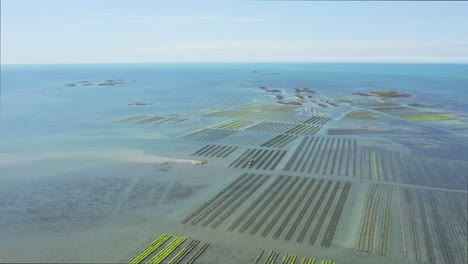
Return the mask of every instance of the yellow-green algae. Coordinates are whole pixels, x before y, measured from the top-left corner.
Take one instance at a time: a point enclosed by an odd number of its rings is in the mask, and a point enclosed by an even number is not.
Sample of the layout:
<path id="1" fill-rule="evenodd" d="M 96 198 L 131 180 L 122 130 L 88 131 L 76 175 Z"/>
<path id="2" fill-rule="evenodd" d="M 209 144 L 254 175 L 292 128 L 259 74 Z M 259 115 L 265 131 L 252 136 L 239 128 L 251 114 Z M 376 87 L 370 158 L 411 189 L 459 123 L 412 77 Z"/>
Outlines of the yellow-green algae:
<path id="1" fill-rule="evenodd" d="M 377 119 L 382 118 L 382 115 L 377 114 L 369 112 L 363 111 L 354 111 L 346 114 L 342 119 L 349 119 L 353 120 L 358 119 Z"/>
<path id="2" fill-rule="evenodd" d="M 420 114 L 400 115 L 400 117 L 407 120 L 416 122 L 431 121 L 435 121 L 452 120 L 456 120 L 456 118 L 451 116 L 443 115 L 436 113 L 420 113 Z"/>

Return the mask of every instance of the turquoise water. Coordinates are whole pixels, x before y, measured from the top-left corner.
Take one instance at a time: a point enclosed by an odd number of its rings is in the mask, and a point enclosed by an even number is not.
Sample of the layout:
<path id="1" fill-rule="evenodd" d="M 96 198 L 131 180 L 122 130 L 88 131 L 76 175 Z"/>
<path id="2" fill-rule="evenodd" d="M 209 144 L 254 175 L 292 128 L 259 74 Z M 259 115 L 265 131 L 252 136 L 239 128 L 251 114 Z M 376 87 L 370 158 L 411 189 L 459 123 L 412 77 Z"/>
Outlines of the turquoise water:
<path id="1" fill-rule="evenodd" d="M 0 224 L 0 261 L 79 262 L 127 262 L 145 245 L 158 235 L 165 232 L 188 234 L 212 242 L 215 247 L 202 263 L 217 263 L 225 254 L 227 263 L 253 262 L 260 248 L 284 249 L 300 254 L 321 249 L 254 237 L 246 246 L 243 236 L 179 224 L 180 220 L 243 172 L 227 166 L 235 157 L 224 160 L 210 160 L 206 166 L 159 162 L 143 162 L 140 153 L 180 159 L 194 159 L 190 154 L 209 143 L 186 140 L 180 137 L 229 119 L 208 117 L 213 113 L 250 104 L 276 105 L 275 94 L 262 92 L 259 86 L 280 90 L 286 101 L 296 100 L 294 88 L 305 87 L 315 90 L 315 98 L 332 98 L 338 96 L 350 96 L 355 102 L 321 108 L 310 101 L 295 109 L 294 116 L 305 117 L 321 111 L 332 119 L 315 135 L 327 137 L 327 129 L 355 128 L 366 125 L 393 132 L 384 134 L 346 135 L 366 146 L 442 164 L 448 161 L 466 181 L 468 130 L 468 105 L 465 94 L 468 89 L 468 64 L 285 64 L 252 63 L 248 64 L 110 64 L 88 65 L 9 65 L 1 67 L 0 158 Z M 412 122 L 391 115 L 379 121 L 345 121 L 342 116 L 350 111 L 366 109 L 358 105 L 368 98 L 356 98 L 354 94 L 381 90 L 396 90 L 412 97 L 389 99 L 394 103 L 406 106 L 414 103 L 437 106 L 421 110 L 456 117 L 456 121 Z M 352 191 L 355 205 L 346 212 L 353 215 L 338 237 L 335 247 L 315 254 L 334 257 L 338 263 L 344 263 L 350 257 L 359 262 L 362 256 L 354 253 L 354 237 L 358 231 L 362 208 L 370 182 L 355 179 Z M 114 121 L 140 115 L 182 118 L 178 121 L 157 124 L 125 125 Z M 238 138 L 219 142 L 240 147 L 233 155 L 240 156 L 248 146 L 242 144 L 242 134 Z M 453 191 L 466 195 L 466 187 L 453 188 L 432 183 L 423 187 Z M 413 260 L 395 255 L 382 259 L 384 263 L 418 263 Z M 299 145 L 302 134 L 286 148 L 288 153 L 281 167 Z M 381 260 L 374 255 L 363 260 L 363 264 Z M 323 175 L 299 173 L 301 177 L 323 177 Z M 117 81 L 116 85 L 101 85 L 107 80 Z M 260 133 L 260 137 L 274 137 L 275 133 Z M 417 183 L 412 182 L 402 186 L 413 188 Z M 222 246 L 226 234 L 229 238 L 226 247 Z M 391 248 L 398 248 L 397 242 L 391 242 Z M 243 256 L 232 262 L 237 253 Z M 270 172 L 280 175 L 281 169 Z M 251 124 L 261 121 L 252 118 Z M 452 176 L 448 171 L 447 183 Z M 22 247 L 35 248 L 24 251 Z"/>

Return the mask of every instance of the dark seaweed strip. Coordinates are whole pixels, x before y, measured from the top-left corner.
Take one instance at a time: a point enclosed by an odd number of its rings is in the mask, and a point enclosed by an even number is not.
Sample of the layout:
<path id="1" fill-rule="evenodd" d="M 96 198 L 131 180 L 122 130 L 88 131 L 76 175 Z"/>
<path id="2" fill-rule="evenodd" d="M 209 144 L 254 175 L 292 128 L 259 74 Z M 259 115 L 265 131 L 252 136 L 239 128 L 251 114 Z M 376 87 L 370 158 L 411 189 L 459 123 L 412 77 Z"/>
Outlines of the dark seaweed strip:
<path id="1" fill-rule="evenodd" d="M 185 139 L 193 139 L 198 135 L 204 132 L 205 131 L 207 131 L 207 129 L 203 129 L 203 130 L 195 132 L 192 133 L 183 137 Z"/>
<path id="2" fill-rule="evenodd" d="M 314 119 L 316 119 L 316 117 L 312 117 L 310 118 L 309 118 L 302 122 L 303 123 L 309 123 L 313 122 Z"/>
<path id="3" fill-rule="evenodd" d="M 284 187 L 289 180 L 291 179 L 291 176 L 288 176 L 268 198 L 264 202 L 255 212 L 244 224 L 239 231 L 241 233 L 245 232 L 255 220 L 265 209 L 270 203 Z"/>
<path id="4" fill-rule="evenodd" d="M 285 135 L 280 135 L 278 139 L 270 144 L 270 147 L 275 147 L 281 143 L 282 142 L 288 139 L 291 136 Z"/>
<path id="5" fill-rule="evenodd" d="M 349 191 L 351 187 L 351 183 L 347 182 L 349 183 L 345 183 L 345 185 L 340 195 L 337 205 L 334 210 L 331 220 L 326 230 L 325 235 L 321 243 L 322 248 L 323 247 L 330 247 L 331 243 L 339 221 L 346 201 L 348 196 Z"/>
<path id="6" fill-rule="evenodd" d="M 401 178 L 409 179 L 409 177 L 405 177 L 405 175 L 403 175 L 403 169 L 405 168 L 402 168 L 401 163 L 402 163 L 398 155 L 398 153 L 393 153 L 393 155 L 395 158 L 395 160 L 393 164 L 395 165 L 395 170 L 397 174 L 395 175 L 397 175 Z M 420 182 L 419 180 L 416 182 Z"/>
<path id="7" fill-rule="evenodd" d="M 451 204 L 455 207 L 453 207 L 453 211 L 459 212 L 461 217 L 462 217 L 463 221 L 461 221 L 463 227 L 465 227 L 465 233 L 468 228 L 465 224 L 467 221 L 468 216 L 467 215 L 468 213 L 466 209 L 466 193 L 462 199 L 456 197 L 455 194 L 456 193 L 452 193 L 450 194 L 449 194 L 452 202 L 449 204 Z M 460 203 L 462 200 L 465 204 L 460 204 Z"/>
<path id="8" fill-rule="evenodd" d="M 254 163 L 249 165 L 249 163 L 248 161 L 244 163 L 241 167 L 242 168 L 244 168 L 248 166 L 248 168 L 252 168 L 256 165 L 257 165 L 261 164 L 262 160 L 262 159 L 268 151 L 266 150 L 259 150 L 259 152 L 253 156 L 251 158 L 255 161 Z"/>
<path id="9" fill-rule="evenodd" d="M 192 154 L 190 155 L 194 156 L 197 156 L 197 154 L 202 152 L 206 149 L 210 147 L 211 147 L 211 145 L 207 145 L 202 148 L 198 150 Z"/>
<path id="10" fill-rule="evenodd" d="M 372 211 L 372 216 L 371 223 L 369 227 L 368 239 L 367 240 L 368 243 L 367 252 L 372 253 L 374 240 L 374 232 L 376 224 L 377 218 L 377 214 L 381 199 L 380 197 L 382 186 L 383 185 L 379 184 L 378 187 L 375 200 L 373 204 Z"/>
<path id="11" fill-rule="evenodd" d="M 242 160 L 240 165 L 239 165 L 235 167 L 246 168 L 244 167 L 248 166 L 249 159 L 255 159 L 259 153 L 260 153 L 264 150 L 258 149 L 256 150 L 250 155 L 246 157 Z"/>
<path id="12" fill-rule="evenodd" d="M 405 194 L 406 194 L 406 198 L 408 209 L 409 215 L 410 229 L 414 247 L 415 255 L 417 261 L 420 261 L 419 245 L 418 238 L 416 231 L 413 208 L 410 193 L 408 189 L 406 189 Z"/>
<path id="13" fill-rule="evenodd" d="M 285 146 L 298 138 L 297 134 L 296 136 L 293 136 L 289 137 L 289 139 L 280 144 L 278 144 L 278 148 L 279 146 L 280 148 L 285 147 Z"/>
<path id="14" fill-rule="evenodd" d="M 153 116 L 155 117 L 146 118 L 148 119 L 139 120 L 135 122 L 129 124 L 135 125 L 140 124 L 144 124 L 148 123 L 153 122 L 164 119 L 164 117 L 163 117 Z"/>
<path id="15" fill-rule="evenodd" d="M 356 160 L 357 162 L 357 142 L 355 138 L 353 141 L 354 145 L 353 143 L 353 154 L 354 152 L 353 159 L 353 175 L 354 179 L 356 176 L 357 164 Z"/>
<path id="16" fill-rule="evenodd" d="M 258 264 L 258 263 L 262 257 L 262 256 L 264 252 L 263 248 L 261 252 L 259 255 L 254 263 L 254 264 Z"/>
<path id="17" fill-rule="evenodd" d="M 453 239 L 455 240 L 456 247 L 458 252 L 458 254 L 461 259 L 460 263 L 467 263 L 467 259 L 466 256 L 467 252 L 464 248 L 463 243 L 460 239 L 466 238 L 466 232 L 462 232 L 460 235 L 456 229 L 455 225 L 458 220 L 460 226 L 466 227 L 466 222 L 460 221 L 460 217 L 458 213 L 455 213 L 450 205 L 447 201 L 442 192 L 438 192 L 438 198 L 441 205 L 440 207 L 443 211 L 443 215 L 446 217 L 441 221 L 436 221 L 439 223 L 447 222 Z M 455 221 L 452 221 L 453 217 L 449 217 L 455 214 Z M 450 238 L 445 241 L 450 241 Z M 458 263 L 457 261 L 452 263 Z"/>
<path id="18" fill-rule="evenodd" d="M 448 236 L 448 232 L 446 230 L 442 230 L 442 226 L 441 223 L 447 223 L 436 209 L 441 207 L 438 201 L 432 195 L 428 194 L 429 204 L 432 214 L 435 224 L 433 225 L 436 235 L 436 239 L 439 243 L 437 248 L 440 249 L 445 263 L 456 263 L 454 260 L 452 255 L 450 251 L 447 247 L 447 244 L 451 243 L 452 238 Z M 443 225 L 445 227 L 447 226 Z"/>
<path id="19" fill-rule="evenodd" d="M 274 251 L 270 251 L 270 252 L 267 259 L 264 263 L 265 264 L 269 264 L 271 259 L 272 259 L 272 256 L 276 253 Z"/>
<path id="20" fill-rule="evenodd" d="M 298 166 L 302 163 L 304 167 L 307 162 L 307 158 L 305 161 L 304 158 L 307 154 L 308 150 L 308 148 L 312 142 L 312 141 L 317 140 L 311 137 L 305 137 L 304 139 L 298 147 L 297 149 L 299 150 L 300 149 L 301 150 L 300 155 L 298 155 L 299 153 L 297 152 L 296 151 L 290 159 L 290 160 L 294 160 L 296 165 L 293 171 L 296 171 Z M 307 138 L 307 142 L 304 142 L 306 140 Z M 306 148 L 303 147 L 305 146 Z"/>
<path id="21" fill-rule="evenodd" d="M 337 181 L 328 200 L 327 201 L 326 205 L 321 214 L 314 230 L 309 240 L 309 244 L 314 245 L 327 215 L 330 208 L 333 202 L 337 192 L 340 186 L 341 182 Z"/>
<path id="22" fill-rule="evenodd" d="M 286 235 L 285 240 L 289 241 L 296 231 L 296 230 L 299 225 L 299 224 L 309 208 L 323 183 L 323 180 L 320 180 L 317 185 L 314 189 L 299 213 L 299 214 L 294 221 L 291 227 Z M 313 182 L 316 179 L 312 179 Z"/>
<path id="23" fill-rule="evenodd" d="M 400 177 L 405 177 L 403 178 L 407 179 L 407 182 L 413 182 L 411 175 L 410 169 L 407 163 L 407 161 L 404 155 L 400 155 L 400 161 L 403 165 L 401 167 L 401 173 Z"/>
<path id="24" fill-rule="evenodd" d="M 432 181 L 430 172 L 435 170 L 433 170 L 429 169 L 426 163 L 421 159 L 419 159 L 421 166 L 425 172 L 426 178 L 429 185 L 430 186 L 438 186 L 436 183 L 435 185 L 433 181 Z"/>
<path id="25" fill-rule="evenodd" d="M 223 148 L 223 146 L 216 146 L 216 147 L 209 151 L 208 152 L 206 155 L 206 156 L 210 156 L 211 158 L 214 154 L 218 153 L 216 152 Z"/>
<path id="26" fill-rule="evenodd" d="M 305 137 L 304 137 L 302 141 L 300 143 L 291 157 L 283 169 L 284 171 L 288 171 L 296 160 L 298 156 L 302 149 L 302 146 L 311 138 Z"/>
<path id="27" fill-rule="evenodd" d="M 313 180 L 310 180 L 308 184 L 297 201 L 295 203 L 293 207 L 286 216 L 282 223 L 280 225 L 273 237 L 275 239 L 277 239 L 281 234 L 284 229 L 292 218 L 302 202 L 305 197 L 309 192 L 316 180 L 312 179 Z"/>
<path id="28" fill-rule="evenodd" d="M 274 170 L 279 163 L 286 154 L 288 152 L 284 150 L 283 152 L 282 150 L 282 152 L 276 161 L 275 161 L 270 169 L 270 170 Z"/>
<path id="29" fill-rule="evenodd" d="M 283 143 L 283 142 L 287 142 L 291 136 L 285 135 L 279 135 L 282 137 L 280 138 L 275 142 L 273 143 L 275 144 L 271 144 L 271 147 L 277 147 Z"/>
<path id="30" fill-rule="evenodd" d="M 307 129 L 307 126 L 302 124 L 299 124 L 298 126 L 297 124 L 293 130 L 293 133 L 298 134 L 302 132 L 302 130 L 303 132 L 306 127 Z"/>
<path id="31" fill-rule="evenodd" d="M 235 160 L 227 167 L 232 167 L 234 164 L 239 163 L 242 158 L 246 155 L 255 150 L 252 149 L 249 149 L 246 151 Z"/>
<path id="32" fill-rule="evenodd" d="M 158 116 L 154 116 L 154 117 L 147 118 L 142 120 L 139 120 L 135 122 L 131 123 L 130 124 L 134 125 L 147 123 L 159 120 L 164 119 L 164 118 Z"/>
<path id="33" fill-rule="evenodd" d="M 269 150 L 271 151 L 267 151 L 263 152 L 265 153 L 269 152 L 268 153 L 262 160 L 261 158 L 261 156 L 258 160 L 255 168 L 258 169 L 264 164 L 264 162 L 268 161 L 269 157 L 276 151 L 273 150 Z"/>
<path id="34" fill-rule="evenodd" d="M 249 180 L 247 185 L 240 187 L 236 190 L 236 191 L 232 193 L 234 195 L 228 199 L 219 209 L 213 211 L 205 220 L 201 225 L 202 226 L 206 226 L 210 223 L 215 219 L 225 210 L 242 195 L 253 186 L 254 186 L 256 182 L 260 179 L 262 175 L 259 175 L 252 179 L 254 180 Z M 255 175 L 253 174 L 252 174 L 248 177 L 252 177 Z"/>
<path id="35" fill-rule="evenodd" d="M 303 240 L 309 228 L 319 209 L 330 187 L 332 183 L 332 180 L 328 180 L 328 181 L 319 198 L 313 209 L 309 215 L 301 231 L 297 240 L 298 243 L 302 243 Z"/>
<path id="36" fill-rule="evenodd" d="M 311 133 L 310 132 L 310 129 L 314 127 L 307 125 L 302 125 L 303 127 L 302 131 L 300 131 L 300 133 L 307 134 Z"/>
<path id="37" fill-rule="evenodd" d="M 314 126 L 314 128 L 312 132 L 310 134 L 312 135 L 318 132 L 322 127 L 323 126 Z"/>
<path id="38" fill-rule="evenodd" d="M 304 172 L 305 168 L 311 163 L 309 163 L 310 159 L 315 151 L 314 151 L 318 141 L 319 141 L 319 138 L 310 138 L 311 140 L 310 142 L 311 144 L 313 139 L 314 141 L 314 143 L 311 149 L 304 152 L 301 157 L 300 162 L 298 165 L 301 163 L 303 164 L 301 168 L 301 172 Z M 306 157 L 303 163 L 302 162 L 305 156 Z M 296 169 L 293 171 L 297 171 L 297 167 Z M 306 156 L 307 154 L 307 158 Z"/>
<path id="39" fill-rule="evenodd" d="M 199 207 L 190 214 L 185 218 L 183 219 L 182 223 L 186 223 L 203 210 L 216 200 L 226 193 L 227 191 L 237 184 L 246 177 L 247 173 L 244 173 L 244 174 L 240 176 L 237 178 L 227 186 L 224 188 L 218 193 L 207 201 L 201 206 Z"/>
<path id="40" fill-rule="evenodd" d="M 321 174 L 326 174 L 326 171 L 328 167 L 329 163 L 330 157 L 334 148 L 334 146 L 335 138 L 333 138 L 331 142 L 331 145 L 329 149 L 325 164 L 323 168 L 323 173 Z"/>
<path id="41" fill-rule="evenodd" d="M 381 166 L 381 170 L 380 170 L 382 175 L 382 179 L 385 181 L 391 181 L 387 176 L 385 168 L 385 163 L 383 153 L 383 151 L 378 151 L 377 153 L 379 154 Z"/>
<path id="42" fill-rule="evenodd" d="M 284 133 L 293 133 L 293 131 L 300 125 L 297 125 L 291 128 L 286 130 Z"/>
<path id="43" fill-rule="evenodd" d="M 349 176 L 350 159 L 351 153 L 351 139 L 348 139 L 348 147 L 346 153 L 347 153 L 346 166 L 345 176 Z"/>
<path id="44" fill-rule="evenodd" d="M 340 148 L 339 149 L 340 145 L 341 138 L 338 138 L 338 139 L 336 147 L 333 158 L 332 166 L 331 168 L 330 175 L 333 175 L 334 174 L 335 166 L 337 158 Z"/>
<path id="45" fill-rule="evenodd" d="M 286 200 L 273 218 L 263 231 L 261 235 L 262 237 L 266 237 L 268 234 L 284 213 L 293 200 L 304 185 L 307 180 L 307 178 L 303 178 L 299 184 L 298 184 L 294 190 L 289 196 L 287 200 Z M 277 200 L 281 203 L 284 199 L 287 196 L 283 196 L 281 200 Z"/>
<path id="46" fill-rule="evenodd" d="M 223 147 L 211 155 L 211 157 L 219 157 L 221 156 L 230 149 L 232 148 L 229 146 L 221 146 Z"/>
<path id="47" fill-rule="evenodd" d="M 306 135 L 310 135 L 314 128 L 313 126 L 305 126 L 304 130 L 300 133 L 302 133 Z"/>
<path id="48" fill-rule="evenodd" d="M 192 240 L 191 242 L 186 248 L 182 249 L 183 253 L 176 258 L 173 263 L 171 259 L 172 264 L 177 264 L 181 262 L 194 248 L 198 245 L 200 241 L 198 240 Z"/>
<path id="49" fill-rule="evenodd" d="M 308 124 L 317 124 L 321 122 L 323 118 L 318 116 L 317 116 L 313 117 L 313 118 L 312 122 L 308 122 Z"/>
<path id="50" fill-rule="evenodd" d="M 295 177 L 293 181 L 292 181 L 275 201 L 276 202 L 272 205 L 261 219 L 254 227 L 249 233 L 251 234 L 249 235 L 255 235 L 262 226 L 267 221 L 270 216 L 281 202 L 282 202 L 284 198 L 290 191 L 297 182 L 299 179 L 299 177 Z"/>
<path id="51" fill-rule="evenodd" d="M 328 146 L 330 139 L 331 138 L 327 138 L 323 149 L 322 150 L 319 155 L 320 155 L 319 162 L 318 160 L 317 166 L 315 172 L 317 174 L 319 173 L 323 159 L 324 159 L 327 149 L 328 151 Z"/>
<path id="52" fill-rule="evenodd" d="M 430 186 L 432 185 L 428 185 L 427 178 L 427 174 L 425 170 L 422 166 L 419 159 L 415 157 L 412 157 L 413 165 L 415 166 L 413 166 L 416 171 L 416 173 L 415 173 L 418 178 L 415 181 L 416 186 L 417 185 Z"/>
<path id="53" fill-rule="evenodd" d="M 393 178 L 396 179 L 398 175 L 395 172 L 395 167 L 393 163 L 392 153 L 389 153 L 388 158 L 390 170 L 390 174 L 393 175 Z M 400 182 L 407 182 L 406 181 L 406 179 L 403 181 L 401 175 L 398 177 L 400 178 Z"/>
<path id="54" fill-rule="evenodd" d="M 311 126 L 305 125 L 301 125 L 303 126 L 301 130 L 300 131 L 299 130 L 297 134 L 304 134 L 308 135 L 310 131 Z"/>
<path id="55" fill-rule="evenodd" d="M 217 198 L 216 202 L 204 211 L 196 218 L 190 222 L 192 225 L 196 225 L 199 222 L 206 217 L 214 210 L 239 189 L 241 188 L 248 182 L 253 178 L 252 175 L 251 175 L 243 177 L 240 183 L 230 189 L 222 196 L 218 199 Z"/>
<path id="56" fill-rule="evenodd" d="M 240 165 L 250 156 L 257 150 L 254 149 L 249 149 L 246 151 L 240 156 L 229 165 L 229 167 L 238 167 Z"/>
<path id="57" fill-rule="evenodd" d="M 200 250 L 196 252 L 194 256 L 192 256 L 187 263 L 187 264 L 191 264 L 194 263 L 194 262 L 206 249 L 209 245 L 210 244 L 206 243 L 202 246 L 202 248 L 198 249 Z"/>
<path id="58" fill-rule="evenodd" d="M 320 117 L 319 116 L 315 116 L 313 117 L 312 117 L 308 119 L 304 122 L 302 123 L 307 124 L 313 124 L 318 123 L 316 122 L 320 120 Z"/>
<path id="59" fill-rule="evenodd" d="M 198 155 L 200 156 L 204 156 L 205 155 L 212 150 L 218 146 L 215 145 L 211 145 L 211 147 L 207 149 Z"/>
<path id="60" fill-rule="evenodd" d="M 369 179 L 373 179 L 372 174 L 372 164 L 371 159 L 372 161 L 371 156 L 371 148 L 369 147 L 367 147 L 367 153 L 368 169 L 368 173 Z"/>
<path id="61" fill-rule="evenodd" d="M 361 147 L 361 160 L 360 158 L 361 167 L 360 171 L 361 175 L 360 179 L 361 179 L 365 178 L 364 163 L 365 150 L 364 152 L 365 147 Z"/>
<path id="62" fill-rule="evenodd" d="M 311 141 L 310 139 L 304 149 L 303 147 L 305 146 L 303 145 L 298 146 L 303 149 L 302 153 L 300 158 L 296 164 L 295 169 L 294 167 L 293 171 L 297 171 L 298 167 L 301 165 L 304 158 L 305 154 L 307 154 L 310 147 L 312 143 L 313 139 L 311 137 Z M 306 162 L 307 164 L 307 159 L 304 164 L 304 166 Z"/>
<path id="63" fill-rule="evenodd" d="M 385 256 L 385 254 L 386 256 L 389 225 L 389 215 L 391 204 L 392 187 L 390 185 L 387 189 L 387 196 L 385 200 L 385 205 L 383 213 L 383 218 L 381 222 L 381 232 L 380 237 L 379 254 Z"/>
<path id="64" fill-rule="evenodd" d="M 271 192 L 274 188 L 284 177 L 285 176 L 280 176 L 269 186 L 268 187 L 249 207 L 249 208 L 244 211 L 241 216 L 238 217 L 231 225 L 228 229 L 229 231 L 233 231 L 252 211 L 253 213 L 255 208 L 267 195 L 267 194 Z"/>
<path id="65" fill-rule="evenodd" d="M 342 165 L 343 161 L 343 157 L 345 150 L 345 145 L 346 139 L 343 139 L 342 144 L 341 152 L 340 153 L 340 157 L 338 165 L 338 170 L 337 174 L 340 175 L 341 175 Z"/>
<path id="66" fill-rule="evenodd" d="M 323 143 L 324 139 L 323 137 L 322 137 L 319 144 L 317 149 L 314 154 L 314 157 L 312 161 L 309 165 L 309 167 L 307 171 L 308 173 L 312 173 L 311 172 L 314 167 L 317 157 L 320 155 L 321 151 L 321 147 Z"/>
<path id="67" fill-rule="evenodd" d="M 227 146 L 225 148 L 216 155 L 216 157 L 225 157 L 223 156 L 227 153 L 233 152 L 231 150 L 236 148 L 237 147 Z"/>
<path id="68" fill-rule="evenodd" d="M 252 194 L 270 178 L 270 176 L 266 176 L 255 186 L 245 195 L 231 207 L 231 208 L 218 218 L 216 220 L 211 227 L 216 228 L 226 219 L 236 210 L 249 198 Z M 252 185 L 254 184 L 253 182 Z"/>
<path id="69" fill-rule="evenodd" d="M 277 258 L 278 258 L 279 254 L 277 251 L 276 253 L 273 257 L 271 262 L 270 263 L 270 264 L 274 264 L 275 263 Z"/>
<path id="70" fill-rule="evenodd" d="M 279 135 L 271 139 L 260 145 L 262 147 L 271 147 L 273 143 L 274 142 L 279 138 L 283 137 L 283 135 Z"/>
<path id="71" fill-rule="evenodd" d="M 330 120 L 332 119 L 329 117 L 327 118 L 325 118 L 321 123 L 320 121 L 319 125 L 323 125 L 324 124 Z"/>
<path id="72" fill-rule="evenodd" d="M 296 125 L 291 128 L 285 131 L 285 133 L 294 133 L 299 127 L 300 129 L 300 125 Z"/>
<path id="73" fill-rule="evenodd" d="M 412 184 L 421 185 L 422 181 L 418 178 L 420 178 L 419 174 L 420 172 L 418 167 L 412 159 L 412 157 L 409 157 L 407 160 L 409 163 L 407 167 L 408 170 L 406 171 L 409 172 L 405 175 L 406 181 L 406 182 Z M 396 153 L 397 158 L 398 160 L 398 156 Z"/>
<path id="74" fill-rule="evenodd" d="M 323 126 L 316 126 L 316 128 L 313 134 L 314 134 L 319 131 L 322 127 Z"/>
<path id="75" fill-rule="evenodd" d="M 311 118 L 310 118 L 303 122 L 304 123 L 312 124 L 316 122 L 316 121 L 320 119 L 320 117 L 316 116 Z"/>
<path id="76" fill-rule="evenodd" d="M 420 208 L 421 218 L 423 225 L 424 235 L 424 239 L 426 247 L 426 251 L 428 259 L 428 263 L 433 264 L 431 263 L 436 263 L 435 258 L 433 246 L 431 242 L 430 229 L 428 222 L 428 217 L 426 209 L 426 203 L 424 198 L 421 193 L 422 192 L 418 192 L 418 196 Z"/>
<path id="77" fill-rule="evenodd" d="M 367 236 L 367 229 L 368 223 L 370 219 L 371 204 L 372 204 L 374 198 L 374 194 L 376 190 L 376 184 L 372 184 L 370 189 L 367 194 L 365 205 L 362 218 L 361 219 L 361 227 L 360 236 L 355 250 L 358 251 L 363 251 L 364 243 L 365 239 Z"/>
<path id="78" fill-rule="evenodd" d="M 270 165 L 276 158 L 280 153 L 280 151 L 275 151 L 275 153 L 271 159 L 266 163 L 262 169 L 265 170 L 270 166 Z"/>
<path id="79" fill-rule="evenodd" d="M 271 215 L 276 209 L 283 200 L 289 193 L 299 179 L 299 177 L 295 177 L 294 179 L 275 201 L 275 202 L 268 210 L 250 232 L 251 235 L 255 235 L 260 228 L 261 228 L 263 224 L 267 222 L 268 219 Z M 268 229 L 271 223 L 267 226 L 265 230 L 267 230 Z"/>

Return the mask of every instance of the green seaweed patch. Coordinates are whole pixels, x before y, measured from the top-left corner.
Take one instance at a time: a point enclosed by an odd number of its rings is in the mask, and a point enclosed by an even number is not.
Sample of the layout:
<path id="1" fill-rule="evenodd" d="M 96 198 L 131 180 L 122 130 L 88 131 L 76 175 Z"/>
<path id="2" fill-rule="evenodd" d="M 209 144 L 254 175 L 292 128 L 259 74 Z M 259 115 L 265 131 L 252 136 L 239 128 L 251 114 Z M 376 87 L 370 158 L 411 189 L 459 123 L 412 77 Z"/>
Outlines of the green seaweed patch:
<path id="1" fill-rule="evenodd" d="M 342 119 L 354 120 L 359 119 L 378 119 L 382 118 L 382 115 L 364 111 L 354 111 L 346 114 Z"/>
<path id="2" fill-rule="evenodd" d="M 402 118 L 407 120 L 416 122 L 433 121 L 455 120 L 456 120 L 456 118 L 451 116 L 444 115 L 436 113 L 421 113 L 421 114 L 401 115 L 399 116 Z"/>

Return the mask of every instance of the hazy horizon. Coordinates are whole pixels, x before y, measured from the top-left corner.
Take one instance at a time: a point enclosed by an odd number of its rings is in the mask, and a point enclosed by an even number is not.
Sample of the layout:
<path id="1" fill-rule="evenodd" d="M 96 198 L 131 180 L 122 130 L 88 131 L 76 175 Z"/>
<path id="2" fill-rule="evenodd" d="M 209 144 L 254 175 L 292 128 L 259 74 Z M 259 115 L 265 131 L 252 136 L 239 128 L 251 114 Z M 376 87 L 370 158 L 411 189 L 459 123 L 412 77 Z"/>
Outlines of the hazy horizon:
<path id="1" fill-rule="evenodd" d="M 353 2 L 278 1 L 226 2 L 203 1 L 198 3 L 140 1 L 136 4 L 126 1 L 82 1 L 75 3 L 56 1 L 4 0 L 2 4 L 1 17 L 1 64 L 83 64 L 106 63 L 310 63 L 468 63 L 468 23 L 465 18 L 468 8 L 468 2 Z"/>

